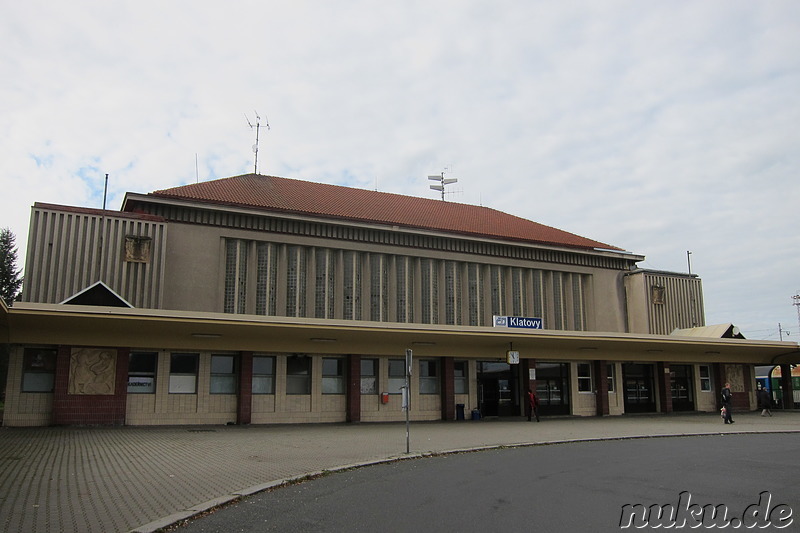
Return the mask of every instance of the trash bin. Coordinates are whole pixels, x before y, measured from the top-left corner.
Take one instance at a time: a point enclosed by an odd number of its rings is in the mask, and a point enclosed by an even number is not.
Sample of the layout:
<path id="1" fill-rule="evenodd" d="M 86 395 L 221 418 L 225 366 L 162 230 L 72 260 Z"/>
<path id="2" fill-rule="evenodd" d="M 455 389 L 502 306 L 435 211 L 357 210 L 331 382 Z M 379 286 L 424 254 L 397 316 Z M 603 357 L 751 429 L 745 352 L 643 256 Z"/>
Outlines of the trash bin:
<path id="1" fill-rule="evenodd" d="M 481 414 L 479 410 L 477 409 L 473 409 L 471 413 L 472 417 L 471 419 L 474 421 L 475 420 L 480 420 L 481 418 Z"/>
<path id="2" fill-rule="evenodd" d="M 465 404 L 456 404 L 456 420 L 465 420 Z"/>

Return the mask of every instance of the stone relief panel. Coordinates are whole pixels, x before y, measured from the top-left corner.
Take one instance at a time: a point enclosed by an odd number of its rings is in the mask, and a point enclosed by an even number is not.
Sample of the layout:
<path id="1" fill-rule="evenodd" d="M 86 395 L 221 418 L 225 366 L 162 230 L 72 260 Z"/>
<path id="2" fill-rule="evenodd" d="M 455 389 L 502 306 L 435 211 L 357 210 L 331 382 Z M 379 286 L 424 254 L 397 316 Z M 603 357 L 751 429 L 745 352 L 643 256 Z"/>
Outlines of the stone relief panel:
<path id="1" fill-rule="evenodd" d="M 68 393 L 79 395 L 114 395 L 116 367 L 116 350 L 99 348 L 74 348 L 71 355 Z"/>
<path id="2" fill-rule="evenodd" d="M 745 392 L 743 366 L 737 364 L 735 365 L 725 365 L 725 371 L 726 381 L 730 383 L 731 388 L 731 392 L 741 393 Z M 722 386 L 724 386 L 723 382 Z"/>

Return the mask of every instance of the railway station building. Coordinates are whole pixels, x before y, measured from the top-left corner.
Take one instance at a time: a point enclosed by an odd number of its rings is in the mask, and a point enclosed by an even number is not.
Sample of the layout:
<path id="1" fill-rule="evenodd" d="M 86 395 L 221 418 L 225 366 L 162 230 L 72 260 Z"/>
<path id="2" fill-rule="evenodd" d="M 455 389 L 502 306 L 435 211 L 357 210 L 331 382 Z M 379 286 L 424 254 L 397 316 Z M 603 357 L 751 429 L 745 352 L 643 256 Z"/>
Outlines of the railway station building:
<path id="1" fill-rule="evenodd" d="M 720 387 L 731 382 L 736 410 L 756 409 L 756 365 L 781 365 L 787 377 L 800 356 L 797 342 L 745 340 L 733 324 L 705 325 L 702 280 L 696 275 L 638 268 L 645 256 L 486 207 L 262 175 L 250 174 L 146 193 L 127 193 L 120 211 L 37 203 L 32 207 L 22 300 L 10 306 L 0 300 L 0 335 L 10 350 L 4 426 L 64 425 L 251 424 L 402 421 L 407 351 L 412 351 L 409 402 L 412 421 L 523 416 L 527 389 L 538 392 L 541 416 L 591 416 L 718 410 Z"/>

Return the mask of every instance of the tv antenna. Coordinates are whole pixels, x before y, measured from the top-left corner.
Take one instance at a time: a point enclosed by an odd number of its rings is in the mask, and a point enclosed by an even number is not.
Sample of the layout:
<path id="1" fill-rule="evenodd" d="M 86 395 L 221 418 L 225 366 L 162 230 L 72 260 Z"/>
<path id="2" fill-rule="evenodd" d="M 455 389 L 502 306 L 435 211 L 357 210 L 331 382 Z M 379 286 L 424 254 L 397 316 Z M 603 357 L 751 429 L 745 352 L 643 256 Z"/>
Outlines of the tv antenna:
<path id="1" fill-rule="evenodd" d="M 252 148 L 254 155 L 254 173 L 257 174 L 258 155 L 259 145 L 259 132 L 261 125 L 261 118 L 256 110 L 254 111 L 255 115 L 255 124 L 251 123 L 246 114 L 245 117 L 248 124 L 251 129 L 255 128 L 256 134 L 255 144 L 253 144 Z M 270 130 L 269 122 L 266 116 L 265 119 L 265 127 Z"/>
<path id="2" fill-rule="evenodd" d="M 456 178 L 445 178 L 445 173 L 449 169 L 445 168 L 440 175 L 429 175 L 428 178 L 429 180 L 439 182 L 435 185 L 430 185 L 430 189 L 442 192 L 441 193 L 442 199 L 443 202 L 445 199 L 445 186 L 451 184 L 455 183 L 459 180 Z"/>

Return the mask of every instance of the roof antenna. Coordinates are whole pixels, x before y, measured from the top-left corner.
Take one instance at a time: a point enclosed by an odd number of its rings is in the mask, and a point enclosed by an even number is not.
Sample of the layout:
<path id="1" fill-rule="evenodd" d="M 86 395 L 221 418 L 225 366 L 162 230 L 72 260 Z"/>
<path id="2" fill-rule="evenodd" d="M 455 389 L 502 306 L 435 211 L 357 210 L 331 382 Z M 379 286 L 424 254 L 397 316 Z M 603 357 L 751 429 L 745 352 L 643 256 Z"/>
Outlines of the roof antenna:
<path id="1" fill-rule="evenodd" d="M 444 178 L 445 172 L 449 170 L 448 168 L 445 168 L 440 175 L 429 175 L 428 180 L 440 182 L 438 185 L 430 185 L 430 189 L 439 191 L 441 192 L 442 200 L 443 202 L 445 199 L 445 185 L 455 183 L 459 180 L 456 178 Z"/>
<path id="2" fill-rule="evenodd" d="M 254 124 L 250 122 L 246 115 L 245 116 L 247 122 L 251 129 L 255 128 L 256 132 L 256 136 L 255 143 L 252 148 L 254 155 L 254 174 L 257 174 L 258 157 L 259 143 L 259 132 L 261 125 L 260 123 L 261 119 L 257 111 L 254 111 L 255 115 L 256 123 Z M 268 120 L 265 116 L 265 125 L 268 131 L 270 129 Z"/>

